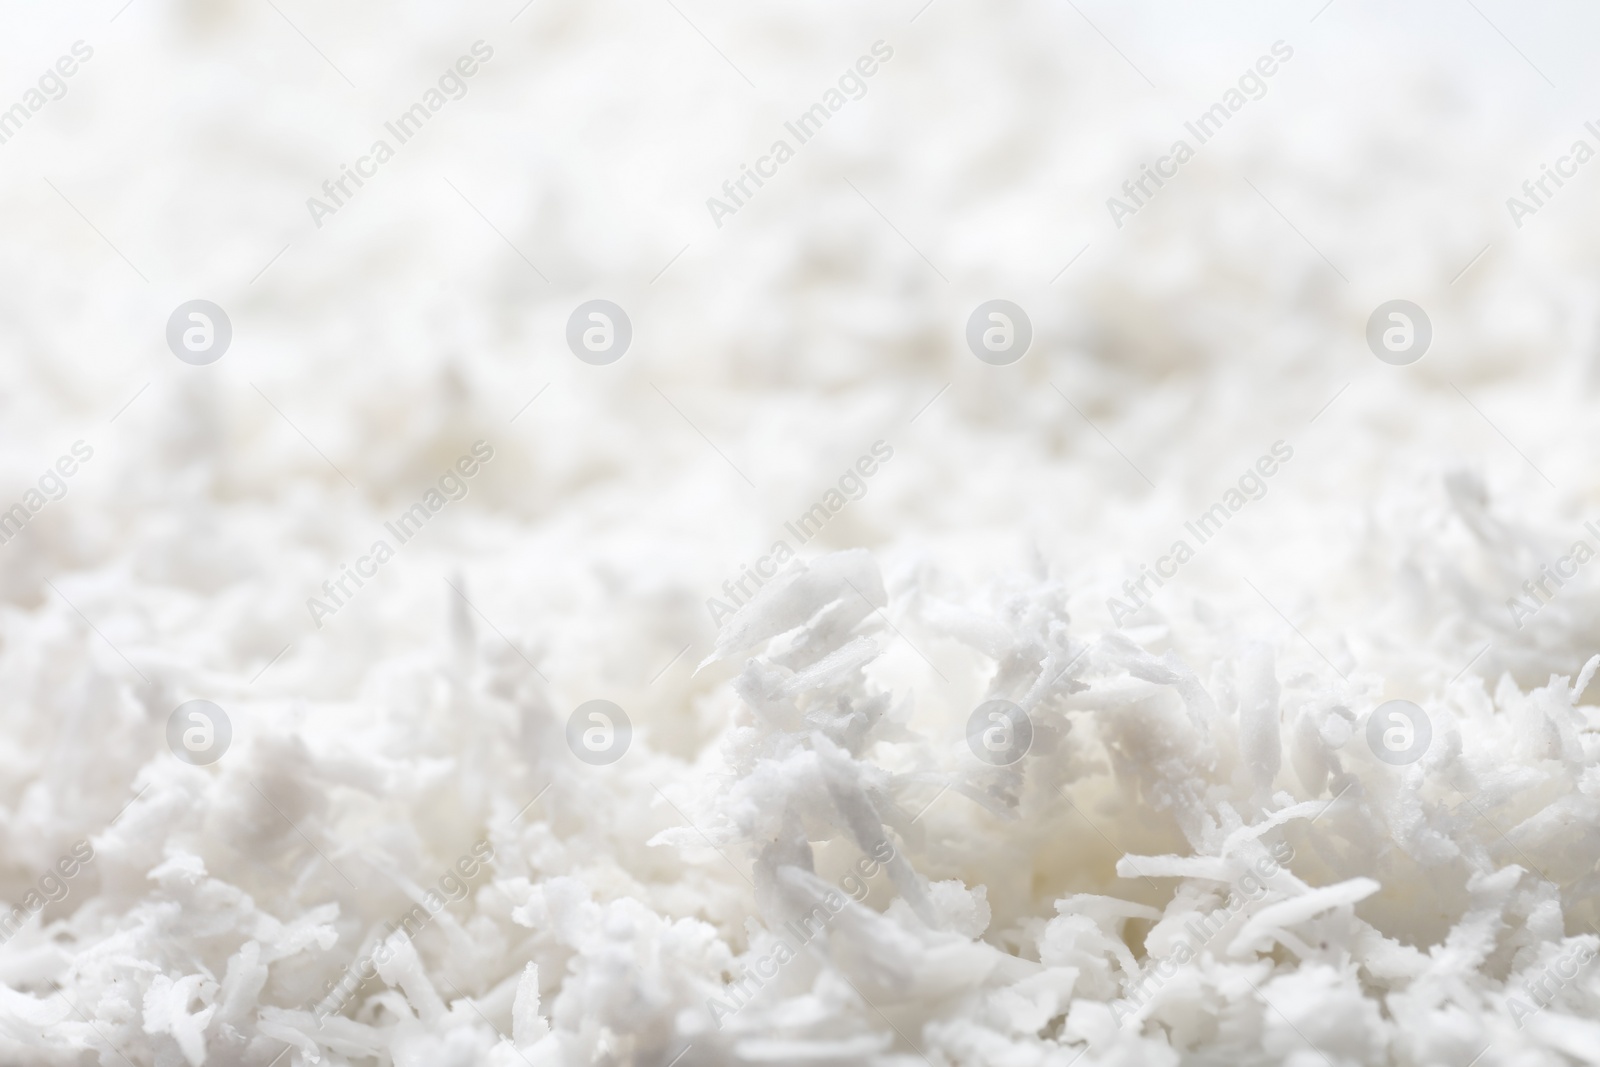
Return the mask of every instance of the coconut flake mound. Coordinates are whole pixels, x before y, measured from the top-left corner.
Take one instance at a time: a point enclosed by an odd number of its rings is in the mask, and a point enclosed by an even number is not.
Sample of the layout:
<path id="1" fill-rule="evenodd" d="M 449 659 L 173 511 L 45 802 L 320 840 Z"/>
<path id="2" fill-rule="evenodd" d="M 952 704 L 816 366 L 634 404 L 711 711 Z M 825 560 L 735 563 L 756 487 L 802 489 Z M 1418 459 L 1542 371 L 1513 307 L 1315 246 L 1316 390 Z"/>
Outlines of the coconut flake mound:
<path id="1" fill-rule="evenodd" d="M 147 764 L 128 812 L 93 839 L 100 892 L 68 915 L 24 929 L 5 950 L 4 1055 L 10 1062 L 75 1062 L 80 1050 L 135 1063 L 454 1064 L 703 1063 L 1182 1063 L 1189 1055 L 1268 1064 L 1450 1062 L 1491 1045 L 1506 1055 L 1586 1054 L 1600 992 L 1588 967 L 1600 938 L 1581 927 L 1595 860 L 1546 825 L 1549 810 L 1585 810 L 1593 780 L 1592 709 L 1575 701 L 1598 664 L 1527 694 L 1505 683 L 1441 717 L 1439 734 L 1459 738 L 1407 771 L 1377 762 L 1328 709 L 1359 704 L 1371 681 L 1361 676 L 1285 701 L 1272 646 L 1253 641 L 1198 666 L 1171 651 L 1155 658 L 1117 633 L 1074 635 L 1052 580 L 987 615 L 922 596 L 889 597 L 872 557 L 858 549 L 795 564 L 723 626 L 712 660 L 745 658 L 731 685 L 740 705 L 718 753 L 693 766 L 642 750 L 637 774 L 602 776 L 563 757 L 556 714 L 536 697 L 496 695 L 491 673 L 447 663 L 434 672 L 441 714 L 417 719 L 417 738 L 371 729 L 319 751 L 269 727 L 216 775 L 161 759 Z M 1048 745 L 1007 768 L 987 767 L 919 717 L 872 672 L 894 641 L 966 641 L 994 663 L 986 696 L 1022 702 Z M 447 847 L 417 838 L 423 809 L 455 793 L 463 842 L 481 827 L 494 858 L 467 895 L 412 932 L 392 928 L 429 890 L 398 871 L 450 867 Z M 1573 747 L 1542 753 L 1505 789 L 1497 722 L 1570 727 Z M 321 998 L 352 964 L 366 976 L 336 1011 Z M 1312 782 L 1291 769 L 1303 744 L 1320 746 Z M 485 772 L 466 755 L 491 761 L 494 790 L 468 790 Z M 1437 916 L 1440 935 L 1424 944 L 1409 935 Z M 552 783 L 519 819 L 514 800 Z M 1198 686 L 1196 667 L 1233 685 Z M 1531 788 L 1545 803 L 1529 812 L 1519 797 Z M 1117 841 L 1159 847 L 1119 855 Z M 604 818 L 597 800 L 630 816 Z"/>
<path id="2" fill-rule="evenodd" d="M 1557 583 L 1544 575 L 1596 521 L 1594 472 L 1593 199 L 1572 188 L 1513 233 L 1497 208 L 1569 131 L 1495 72 L 1542 84 L 1460 6 L 1375 32 L 1354 4 L 1285 17 L 1297 58 L 1136 217 L 1113 229 L 1101 205 L 1272 37 L 1259 13 L 1200 48 L 1168 11 L 1026 3 L 641 6 L 622 19 L 606 4 L 412 5 L 374 21 L 359 5 L 138 4 L 88 33 L 78 5 L 17 5 L 19 61 L 89 35 L 98 57 L 3 150 L 0 510 L 21 499 L 79 435 L 94 455 L 0 552 L 0 895 L 13 907 L 0 948 L 0 1065 L 180 1067 L 553 1067 L 1347 1065 L 1526 1067 L 1600 1061 L 1599 565 Z M 305 197 L 481 34 L 497 49 L 469 90 L 333 219 L 305 220 Z M 896 50 L 867 90 L 724 227 L 699 215 L 706 196 L 881 36 Z M 1122 626 L 1104 610 L 1280 434 L 1295 457 Z M 481 438 L 496 457 L 333 616 L 305 605 Z M 209 368 L 171 361 L 159 333 L 180 291 L 227 304 L 235 348 Z M 894 454 L 775 575 L 752 561 L 878 439 Z M 1410 368 L 1369 361 L 1361 336 L 1374 305 L 1404 295 L 1427 306 L 1438 346 Z M 1011 368 L 974 361 L 960 329 L 977 302 L 1010 293 L 1033 315 L 1034 348 Z M 569 358 L 562 330 L 595 289 L 627 306 L 636 348 L 606 368 Z M 232 749 L 209 767 L 179 762 L 163 732 L 175 706 L 204 696 L 233 716 Z M 632 748 L 613 766 L 582 763 L 568 740 L 573 708 L 605 696 L 633 715 Z M 1424 704 L 1433 739 L 1417 762 L 1388 764 L 1367 743 L 1372 709 L 1394 695 Z M 1016 704 L 1032 729 L 1020 760 L 985 763 L 969 744 L 969 714 L 996 699 Z M 1434 69 L 1440 23 L 1461 17 L 1495 50 Z M 745 596 L 718 627 L 701 605 L 730 578 Z M 1114 40 L 1164 88 L 1144 94 Z M 362 86 L 348 95 L 314 47 Z"/>

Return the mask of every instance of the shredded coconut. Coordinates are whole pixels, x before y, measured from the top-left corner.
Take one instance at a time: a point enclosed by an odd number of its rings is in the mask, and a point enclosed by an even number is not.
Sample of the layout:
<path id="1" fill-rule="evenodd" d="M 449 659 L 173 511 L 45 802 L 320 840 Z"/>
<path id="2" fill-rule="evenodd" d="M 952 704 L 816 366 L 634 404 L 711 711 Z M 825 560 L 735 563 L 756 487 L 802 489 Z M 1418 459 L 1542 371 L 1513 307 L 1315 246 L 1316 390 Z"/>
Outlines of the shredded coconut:
<path id="1" fill-rule="evenodd" d="M 1600 662 L 1593 423 L 1597 334 L 1584 195 L 1524 199 L 1538 160 L 1561 160 L 1580 121 L 1552 115 L 1536 75 L 1468 10 L 1425 4 L 1430 31 L 1377 29 L 1350 3 L 1280 13 L 1228 7 L 1174 29 L 1136 5 L 638 6 L 550 2 L 385 9 L 145 2 L 90 15 L 71 5 L 11 14 L 6 69 L 58 71 L 0 141 L 5 276 L 0 327 L 0 1063 L 114 1065 L 1016 1065 L 1600 1063 L 1600 719 L 1591 685 Z M 1413 364 L 1368 347 L 1369 323 L 1393 303 L 1426 309 L 1433 345 Z M 1171 138 L 1205 101 L 1231 113 L 1168 175 Z M 1528 26 L 1506 27 L 1541 64 L 1580 65 Z M 820 107 L 799 153 L 773 153 L 774 131 Z M 414 117 L 393 159 L 368 145 L 401 112 Z M 1130 198 L 1153 159 L 1166 183 Z"/>

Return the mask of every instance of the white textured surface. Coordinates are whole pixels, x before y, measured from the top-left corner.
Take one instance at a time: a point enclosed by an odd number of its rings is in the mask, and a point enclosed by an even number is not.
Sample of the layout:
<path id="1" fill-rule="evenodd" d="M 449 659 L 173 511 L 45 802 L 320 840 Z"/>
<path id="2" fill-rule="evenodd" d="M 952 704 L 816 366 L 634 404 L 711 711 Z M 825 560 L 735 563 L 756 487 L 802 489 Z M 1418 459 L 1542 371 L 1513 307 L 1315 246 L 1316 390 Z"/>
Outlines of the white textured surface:
<path id="1" fill-rule="evenodd" d="M 1292 11 L 1244 5 L 1188 27 L 1151 8 L 1083 9 L 1161 89 L 1154 91 L 1070 5 L 920 3 L 894 8 L 548 3 L 409 8 L 136 3 L 6 16 L 4 104 L 80 38 L 95 56 L 0 152 L 0 509 L 81 439 L 94 454 L 0 557 L 0 892 L 18 904 L 79 840 L 95 852 L 64 896 L 0 948 L 0 1061 L 23 1063 L 639 1063 L 1285 1064 L 1594 1062 L 1600 821 L 1591 656 L 1600 651 L 1600 596 L 1588 567 L 1520 629 L 1505 602 L 1598 519 L 1592 174 L 1514 230 L 1503 200 L 1583 132 L 1581 16 L 1484 10 L 1563 89 L 1554 93 L 1470 6 L 1424 5 L 1387 24 L 1353 1 Z M 705 606 L 879 439 L 894 455 L 800 556 L 807 568 L 717 634 Z M 1115 230 L 1103 201 L 1280 38 L 1296 55 L 1144 211 Z M 347 207 L 314 229 L 303 202 L 480 38 L 495 58 Z M 879 39 L 895 50 L 868 88 L 719 231 L 703 203 Z M 479 439 L 495 459 L 336 616 L 315 627 L 305 605 Z M 1279 440 L 1294 457 L 1120 632 L 1107 604 Z M 310 1007 L 483 838 L 494 861 L 320 1028 Z M 786 929 L 887 841 L 863 904 L 847 903 L 735 1013 L 725 984 L 777 955 Z M 974 361 L 960 334 L 972 305 L 998 294 L 1030 309 L 1035 348 L 1010 369 Z M 1022 702 L 1036 726 L 1032 753 L 1009 771 L 975 763 L 961 730 L 988 696 Z M 1435 348 L 1412 368 L 1379 365 L 1361 340 L 1372 307 L 1402 296 L 1430 310 Z M 629 309 L 635 347 L 614 367 L 581 365 L 561 342 L 570 309 L 597 296 Z M 161 340 L 172 307 L 202 296 L 229 310 L 234 348 L 209 368 L 178 364 Z M 628 709 L 635 744 L 614 767 L 578 763 L 562 737 L 570 709 L 600 697 Z M 1419 764 L 1386 766 L 1365 745 L 1366 713 L 1392 696 L 1427 708 L 1435 741 Z M 165 746 L 167 715 L 191 697 L 228 709 L 234 746 L 211 768 L 179 764 Z"/>

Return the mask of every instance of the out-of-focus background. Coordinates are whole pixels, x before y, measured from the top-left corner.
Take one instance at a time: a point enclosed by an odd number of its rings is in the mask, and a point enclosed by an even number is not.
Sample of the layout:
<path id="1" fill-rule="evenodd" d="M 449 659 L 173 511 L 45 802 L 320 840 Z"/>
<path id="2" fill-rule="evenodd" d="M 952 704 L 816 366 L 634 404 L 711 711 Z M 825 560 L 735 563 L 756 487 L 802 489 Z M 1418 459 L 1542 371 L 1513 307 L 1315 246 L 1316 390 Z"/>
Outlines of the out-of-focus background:
<path id="1" fill-rule="evenodd" d="M 361 676 L 362 623 L 309 637 L 303 601 L 336 564 L 472 438 L 493 439 L 501 458 L 425 551 L 474 532 L 474 552 L 508 552 L 486 596 L 618 606 L 567 620 L 559 640 L 632 623 L 628 598 L 683 595 L 683 625 L 708 633 L 702 600 L 822 491 L 859 447 L 882 436 L 899 447 L 892 475 L 824 536 L 834 545 L 961 545 L 950 567 L 987 569 L 1035 542 L 1073 567 L 1148 554 L 1274 438 L 1305 442 L 1291 476 L 1234 539 L 1268 538 L 1279 550 L 1248 555 L 1343 600 L 1354 594 L 1332 526 L 1353 521 L 1352 505 L 1426 478 L 1450 451 L 1535 512 L 1565 503 L 1505 438 L 1571 495 L 1588 461 L 1581 422 L 1548 416 L 1589 388 L 1595 320 L 1582 227 L 1590 216 L 1587 168 L 1517 229 L 1504 202 L 1586 132 L 1590 83 L 1580 8 L 1528 12 L 1460 2 L 1412 7 L 1236 5 L 1200 12 L 1139 5 L 953 4 L 896 10 L 528 5 L 307 10 L 261 3 L 143 4 L 68 5 L 7 15 L 8 106 L 81 40 L 94 55 L 2 145 L 7 504 L 78 437 L 97 455 L 4 563 L 8 600 L 31 607 L 59 567 L 94 572 L 117 558 L 181 599 L 233 586 L 249 620 L 217 630 L 212 609 L 189 614 L 219 671 L 266 661 L 290 638 L 302 647 L 273 673 L 331 695 Z M 1170 145 L 1280 40 L 1294 55 L 1164 189 L 1118 229 L 1105 203 Z M 894 56 L 720 228 L 706 206 L 879 40 Z M 1379 366 L 1361 342 L 1367 314 L 1393 297 L 1418 301 L 1434 320 L 1433 352 L 1407 372 Z M 1037 337 L 1023 362 L 1001 372 L 973 360 L 962 335 L 971 308 L 996 296 L 1027 308 Z M 605 370 L 579 363 L 563 344 L 567 315 L 595 296 L 624 306 L 635 328 L 627 357 Z M 163 340 L 168 314 L 195 297 L 222 305 L 235 330 L 226 358 L 198 370 L 175 361 Z M 481 39 L 494 56 L 403 146 L 385 130 Z M 382 138 L 397 151 L 336 213 L 315 220 L 306 203 Z M 402 579 L 353 610 L 395 626 Z M 165 624 L 129 641 L 185 642 Z M 1336 621 L 1354 624 L 1375 605 L 1350 602 Z M 1309 418 L 1349 382 L 1325 423 Z"/>
<path id="2" fill-rule="evenodd" d="M 418 716 L 473 641 L 512 691 L 537 670 L 540 699 L 559 712 L 598 697 L 628 708 L 642 752 L 691 766 L 719 740 L 737 706 L 730 665 L 693 669 L 714 647 L 716 599 L 880 440 L 893 455 L 799 556 L 865 547 L 895 594 L 917 587 L 963 602 L 1019 573 L 1059 579 L 1076 628 L 1127 631 L 1158 653 L 1263 633 L 1282 643 L 1281 674 L 1375 671 L 1385 695 L 1418 697 L 1474 677 L 1532 687 L 1578 671 L 1600 642 L 1600 596 L 1588 571 L 1523 625 L 1505 603 L 1599 516 L 1595 159 L 1535 198 L 1523 190 L 1582 142 L 1600 152 L 1600 90 L 1589 53 L 1600 15 L 1580 3 L 1525 8 L 1501 1 L 1182 4 L 1051 2 L 740 5 L 699 0 L 313 5 L 293 0 L 78 2 L 8 8 L 0 55 L 0 510 L 22 502 L 30 519 L 0 550 L 0 890 L 18 900 L 75 838 L 102 834 L 110 858 L 60 909 L 102 894 L 101 937 L 146 894 L 145 872 L 176 847 L 154 815 L 125 841 L 106 829 L 167 759 L 166 714 L 200 696 L 228 707 L 238 755 L 260 745 L 306 745 L 368 785 L 397 767 L 361 763 L 357 733 Z M 985 694 L 977 657 L 910 627 L 873 668 L 884 684 L 916 693 L 911 723 L 943 731 Z M 1131 620 L 1113 617 L 1112 600 L 1279 441 L 1294 457 Z M 493 451 L 467 488 L 330 615 L 310 605 L 479 440 Z M 1032 320 L 1032 347 L 1009 367 L 982 363 L 966 345 L 967 318 L 988 299 L 1014 301 Z M 1434 336 L 1419 363 L 1390 367 L 1368 350 L 1368 316 L 1396 298 L 1424 308 Z M 568 317 L 595 298 L 625 309 L 633 340 L 618 362 L 591 366 L 568 349 Z M 224 309 L 232 343 L 214 364 L 182 363 L 167 345 L 168 317 L 196 298 Z M 0 979 L 40 993 L 69 978 L 66 948 L 0 948 Z M 409 834 L 448 860 L 471 817 L 422 793 Z M 729 213 L 708 207 L 782 138 L 795 152 Z M 1278 59 L 1203 145 L 1188 129 L 1267 56 Z M 1123 189 L 1182 138 L 1194 154 L 1143 204 Z M 76 442 L 92 453 L 48 500 L 35 510 L 26 495 Z M 787 127 L 833 91 L 844 101 L 804 144 Z M 383 140 L 394 152 L 335 197 L 328 190 Z M 390 126 L 433 92 L 439 105 L 403 144 Z M 696 887 L 654 901 L 664 914 L 694 914 Z M 476 802 L 515 791 L 481 773 Z M 995 904 L 1023 921 L 1025 894 Z"/>

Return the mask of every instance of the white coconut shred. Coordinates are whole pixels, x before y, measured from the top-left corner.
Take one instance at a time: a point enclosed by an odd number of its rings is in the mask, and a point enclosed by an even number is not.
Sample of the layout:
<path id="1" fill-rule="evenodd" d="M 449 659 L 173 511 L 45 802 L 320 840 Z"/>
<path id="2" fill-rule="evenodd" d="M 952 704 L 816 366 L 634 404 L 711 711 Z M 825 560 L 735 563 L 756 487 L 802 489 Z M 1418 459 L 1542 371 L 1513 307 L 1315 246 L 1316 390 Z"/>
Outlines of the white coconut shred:
<path id="1" fill-rule="evenodd" d="M 1557 29 L 1429 3 L 1386 24 L 1354 4 L 1226 8 L 1184 24 L 1141 6 L 917 3 L 885 9 L 547 3 L 351 6 L 136 3 L 16 14 L 4 52 L 25 116 L 0 126 L 0 718 L 0 1064 L 737 1065 L 1600 1064 L 1600 772 L 1596 304 L 1587 239 L 1597 221 L 1574 140 L 1600 141 L 1539 79 L 1583 84 Z M 1432 340 L 1408 363 L 1416 322 L 1377 314 L 1395 300 L 1426 310 Z"/>

